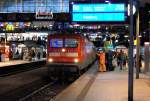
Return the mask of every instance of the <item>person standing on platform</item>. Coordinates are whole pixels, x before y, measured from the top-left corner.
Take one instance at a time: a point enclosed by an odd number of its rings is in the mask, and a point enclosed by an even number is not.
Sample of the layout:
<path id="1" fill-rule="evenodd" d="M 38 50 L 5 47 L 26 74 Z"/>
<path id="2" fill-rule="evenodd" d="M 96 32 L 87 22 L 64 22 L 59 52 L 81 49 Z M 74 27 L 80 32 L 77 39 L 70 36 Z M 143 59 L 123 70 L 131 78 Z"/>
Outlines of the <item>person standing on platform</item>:
<path id="1" fill-rule="evenodd" d="M 119 64 L 120 70 L 122 70 L 124 65 L 123 66 L 125 59 L 125 55 L 123 51 L 121 50 L 120 49 L 120 53 L 118 57 Z"/>
<path id="2" fill-rule="evenodd" d="M 0 63 L 2 61 L 1 56 L 2 54 L 0 50 Z"/>
<path id="3" fill-rule="evenodd" d="M 101 51 L 98 53 L 99 59 L 99 71 L 101 72 L 105 72 L 106 71 L 105 58 L 105 52 Z"/>
<path id="4" fill-rule="evenodd" d="M 112 65 L 113 57 L 113 52 L 111 50 L 107 50 L 109 51 L 106 53 L 107 66 L 107 70 L 110 71 L 114 70 L 113 63 Z"/>
<path id="5" fill-rule="evenodd" d="M 141 74 L 142 62 L 142 55 L 139 55 L 139 71 Z M 136 61 L 137 63 L 136 58 L 136 54 L 134 57 L 135 62 L 134 60 L 134 66 L 136 69 Z"/>

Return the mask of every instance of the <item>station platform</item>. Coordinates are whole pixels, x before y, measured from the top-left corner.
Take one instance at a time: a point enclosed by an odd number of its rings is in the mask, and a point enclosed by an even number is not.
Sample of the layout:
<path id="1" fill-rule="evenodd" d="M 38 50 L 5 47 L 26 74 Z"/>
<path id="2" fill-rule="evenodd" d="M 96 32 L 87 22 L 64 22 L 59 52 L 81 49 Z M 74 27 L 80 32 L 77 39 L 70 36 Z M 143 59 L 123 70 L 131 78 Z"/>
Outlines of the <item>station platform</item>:
<path id="1" fill-rule="evenodd" d="M 0 62 L 0 68 L 8 66 L 16 65 L 29 63 L 34 62 L 46 60 L 45 58 L 41 59 L 35 61 L 31 61 L 19 60 L 13 60 L 5 62 Z"/>
<path id="2" fill-rule="evenodd" d="M 29 61 L 17 60 L 11 60 L 13 61 L 1 62 L 0 63 L 0 68 L 7 67 L 5 66 L 15 65 L 22 64 L 29 63 Z"/>
<path id="3" fill-rule="evenodd" d="M 21 72 L 34 69 L 37 68 L 39 68 L 45 65 L 46 63 L 46 59 L 39 59 L 41 60 L 31 61 L 26 61 L 20 60 L 16 60 L 5 62 L 0 62 L 0 78 L 2 76 L 6 76 Z"/>
<path id="4" fill-rule="evenodd" d="M 126 68 L 124 71 L 120 71 L 119 68 L 116 67 L 114 71 L 108 72 L 98 72 L 97 66 L 96 62 L 95 65 L 87 72 L 76 81 L 72 84 L 55 98 L 54 101 L 128 101 L 128 72 Z M 150 101 L 150 76 L 144 74 L 140 74 L 140 79 L 134 79 L 134 101 Z"/>

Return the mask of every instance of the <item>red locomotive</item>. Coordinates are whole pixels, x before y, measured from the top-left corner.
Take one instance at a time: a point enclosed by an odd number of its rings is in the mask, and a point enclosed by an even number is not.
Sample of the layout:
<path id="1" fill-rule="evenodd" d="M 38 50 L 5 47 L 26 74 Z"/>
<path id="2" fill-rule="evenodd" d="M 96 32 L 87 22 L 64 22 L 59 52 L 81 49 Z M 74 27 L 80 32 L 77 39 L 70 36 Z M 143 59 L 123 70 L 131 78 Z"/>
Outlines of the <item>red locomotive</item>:
<path id="1" fill-rule="evenodd" d="M 70 72 L 73 71 L 80 71 L 85 68 L 90 64 L 96 59 L 96 56 L 95 47 L 92 42 L 91 42 L 86 38 L 83 36 L 79 34 L 53 34 L 48 36 L 47 53 L 47 63 L 49 66 L 49 70 L 51 73 L 55 73 L 60 70 L 66 70 Z"/>

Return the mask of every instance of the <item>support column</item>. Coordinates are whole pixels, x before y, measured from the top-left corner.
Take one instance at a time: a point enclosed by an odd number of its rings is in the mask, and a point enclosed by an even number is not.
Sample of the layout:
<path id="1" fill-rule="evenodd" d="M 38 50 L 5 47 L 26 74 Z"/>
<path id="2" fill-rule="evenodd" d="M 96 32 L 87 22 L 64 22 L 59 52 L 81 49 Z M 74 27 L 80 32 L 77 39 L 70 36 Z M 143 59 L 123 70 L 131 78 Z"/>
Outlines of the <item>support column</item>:
<path id="1" fill-rule="evenodd" d="M 133 101 L 133 72 L 134 74 L 133 69 L 133 65 L 134 67 L 133 62 L 133 58 L 134 60 L 133 55 L 133 39 L 134 41 L 133 36 L 133 0 L 128 1 L 130 2 L 130 38 L 129 53 L 129 60 L 128 69 L 129 67 L 128 76 L 128 101 Z"/>
<path id="2" fill-rule="evenodd" d="M 140 44 L 139 31 L 139 9 L 137 12 L 136 25 L 136 38 L 137 42 L 136 49 L 136 79 L 139 79 L 139 73 L 140 65 L 139 61 L 140 53 Z M 138 7 L 137 8 L 138 10 Z"/>

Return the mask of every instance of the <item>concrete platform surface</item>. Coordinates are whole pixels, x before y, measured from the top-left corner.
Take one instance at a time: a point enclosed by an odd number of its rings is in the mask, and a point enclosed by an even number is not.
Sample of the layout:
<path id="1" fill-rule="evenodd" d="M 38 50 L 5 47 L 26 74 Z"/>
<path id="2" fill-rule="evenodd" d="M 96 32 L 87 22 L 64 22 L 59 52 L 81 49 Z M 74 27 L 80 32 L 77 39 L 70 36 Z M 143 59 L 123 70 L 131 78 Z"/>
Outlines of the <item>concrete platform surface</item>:
<path id="1" fill-rule="evenodd" d="M 12 61 L 4 62 L 0 62 L 0 68 L 7 66 L 16 65 L 20 64 L 31 63 L 28 61 L 18 60 L 14 60 Z"/>
<path id="2" fill-rule="evenodd" d="M 13 60 L 5 62 L 0 62 L 0 68 L 2 68 L 8 66 L 16 65 L 29 63 L 34 62 L 46 60 L 46 59 L 43 58 L 43 59 L 32 61 L 18 60 Z"/>
<path id="3" fill-rule="evenodd" d="M 96 67 L 97 63 L 98 62 L 96 62 L 89 71 L 88 71 L 84 74 L 72 84 L 63 91 L 61 92 L 63 93 L 58 94 L 54 100 L 55 101 L 78 101 L 83 98 L 83 97 L 85 93 L 86 92 L 87 92 L 92 83 L 93 82 L 96 75 L 95 75 L 98 70 L 97 65 Z"/>
<path id="4" fill-rule="evenodd" d="M 119 71 L 119 69 L 114 70 L 116 71 L 106 72 L 95 72 L 94 78 L 88 75 L 94 73 L 94 72 L 90 72 L 82 77 L 80 78 L 64 91 L 56 97 L 55 101 L 128 101 L 128 72 L 126 71 Z M 144 74 L 140 74 L 140 79 L 134 79 L 134 101 L 150 101 L 150 76 Z M 88 77 L 89 79 L 86 78 Z"/>
<path id="5" fill-rule="evenodd" d="M 107 72 L 103 73 L 98 73 L 96 78 L 86 95 L 83 101 L 128 101 L 128 73 L 126 72 Z M 149 77 L 145 75 L 141 74 L 140 77 L 140 79 L 135 79 L 134 84 L 134 101 L 150 101 L 150 77 Z"/>

